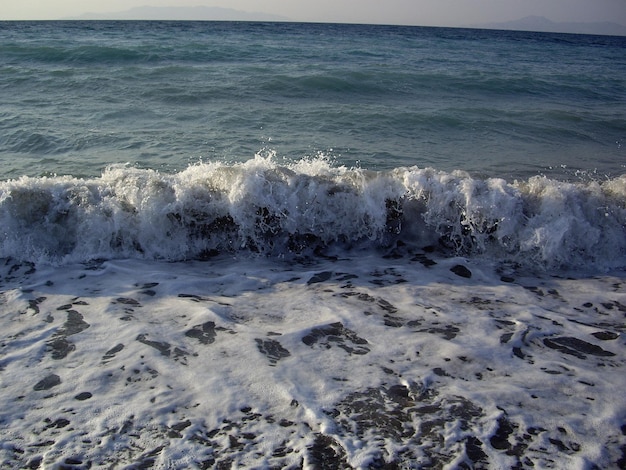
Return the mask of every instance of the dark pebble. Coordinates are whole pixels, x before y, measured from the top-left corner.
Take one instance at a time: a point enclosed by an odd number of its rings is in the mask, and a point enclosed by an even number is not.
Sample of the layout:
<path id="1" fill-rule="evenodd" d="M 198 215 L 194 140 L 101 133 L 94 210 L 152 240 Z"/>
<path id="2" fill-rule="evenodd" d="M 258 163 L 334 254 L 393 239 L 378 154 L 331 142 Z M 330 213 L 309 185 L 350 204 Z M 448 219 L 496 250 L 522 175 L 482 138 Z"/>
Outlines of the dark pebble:
<path id="1" fill-rule="evenodd" d="M 464 266 L 462 265 L 456 265 L 449 270 L 453 272 L 453 273 L 461 277 L 467 278 L 471 278 L 472 274 L 470 270 Z"/>
<path id="2" fill-rule="evenodd" d="M 609 340 L 614 340 L 618 338 L 619 334 L 613 332 L 605 331 L 600 331 L 602 332 L 596 332 L 591 334 L 598 339 L 606 341 Z"/>
<path id="3" fill-rule="evenodd" d="M 83 463 L 81 459 L 73 457 L 69 457 L 65 459 L 65 464 L 68 465 L 80 465 Z"/>
<path id="4" fill-rule="evenodd" d="M 490 439 L 490 443 L 493 448 L 499 450 L 506 450 L 511 448 L 511 444 L 508 440 L 509 437 L 514 431 L 513 425 L 504 417 L 500 417 L 498 420 L 498 427 L 495 433 Z"/>
<path id="5" fill-rule="evenodd" d="M 82 392 L 80 393 L 74 397 L 76 400 L 83 401 L 88 399 L 92 397 L 93 396 L 92 393 L 88 392 Z"/>
<path id="6" fill-rule="evenodd" d="M 207 345 L 213 343 L 216 337 L 215 324 L 212 320 L 199 325 L 195 325 L 192 329 L 185 332 L 185 336 L 199 340 L 203 344 Z"/>
<path id="7" fill-rule="evenodd" d="M 260 352 L 268 357 L 270 365 L 274 365 L 281 359 L 287 357 L 291 355 L 289 351 L 282 346 L 278 341 L 270 339 L 259 339 L 255 339 L 258 348 Z"/>
<path id="8" fill-rule="evenodd" d="M 482 449 L 483 443 L 477 437 L 469 436 L 466 442 L 466 452 L 467 456 L 471 461 L 475 463 L 480 462 L 487 462 L 487 455 Z"/>
<path id="9" fill-rule="evenodd" d="M 311 277 L 307 283 L 308 285 L 316 283 L 324 282 L 328 280 L 332 277 L 333 273 L 334 272 L 328 271 L 324 271 L 326 272 L 322 272 L 315 274 L 312 278 Z"/>
<path id="10" fill-rule="evenodd" d="M 614 353 L 605 350 L 596 345 L 587 342 L 574 337 L 558 337 L 551 339 L 547 338 L 543 340 L 544 344 L 549 347 L 565 353 L 573 355 L 582 359 L 586 359 L 585 354 L 588 354 L 600 357 L 606 357 L 615 356 Z"/>
<path id="11" fill-rule="evenodd" d="M 61 380 L 59 376 L 55 374 L 51 374 L 46 377 L 37 383 L 33 388 L 35 391 L 48 390 L 60 384 L 61 384 Z"/>

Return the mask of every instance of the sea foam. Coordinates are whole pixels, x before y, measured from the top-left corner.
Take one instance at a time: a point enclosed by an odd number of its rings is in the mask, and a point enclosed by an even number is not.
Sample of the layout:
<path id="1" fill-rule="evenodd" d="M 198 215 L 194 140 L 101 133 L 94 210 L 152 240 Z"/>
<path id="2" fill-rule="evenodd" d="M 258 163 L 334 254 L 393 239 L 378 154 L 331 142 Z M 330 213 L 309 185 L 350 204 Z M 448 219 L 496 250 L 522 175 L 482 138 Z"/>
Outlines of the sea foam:
<path id="1" fill-rule="evenodd" d="M 4 228 L 1 239 L 0 256 L 26 260 L 60 263 L 117 258 L 163 259 L 168 260 L 203 259 L 224 252 L 259 254 L 275 257 L 310 255 L 326 250 L 360 248 L 387 249 L 400 244 L 422 248 L 427 246 L 450 256 L 478 256 L 551 269 L 587 267 L 606 269 L 626 267 L 626 175 L 604 181 L 564 182 L 538 176 L 522 181 L 508 182 L 499 178 L 477 179 L 462 171 L 447 172 L 415 167 L 378 171 L 336 166 L 324 157 L 288 162 L 269 155 L 256 157 L 243 163 L 208 162 L 192 165 L 177 174 L 125 166 L 108 167 L 99 178 L 84 179 L 65 176 L 16 179 L 0 183 L 0 218 Z"/>

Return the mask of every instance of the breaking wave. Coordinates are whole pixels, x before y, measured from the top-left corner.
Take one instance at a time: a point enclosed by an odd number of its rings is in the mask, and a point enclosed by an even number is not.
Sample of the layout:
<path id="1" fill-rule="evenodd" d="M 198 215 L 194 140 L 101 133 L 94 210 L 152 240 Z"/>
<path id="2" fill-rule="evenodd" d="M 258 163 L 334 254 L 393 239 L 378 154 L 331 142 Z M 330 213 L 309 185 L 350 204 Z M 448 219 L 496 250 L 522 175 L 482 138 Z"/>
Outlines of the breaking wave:
<path id="1" fill-rule="evenodd" d="M 323 157 L 285 163 L 271 156 L 258 156 L 246 162 L 230 164 L 215 162 L 195 164 L 176 174 L 123 166 L 108 167 L 99 178 L 84 179 L 67 176 L 21 178 L 0 183 L 0 256 L 36 262 L 55 263 L 83 262 L 105 258 L 138 258 L 173 261 L 208 258 L 219 253 L 246 253 L 285 258 L 320 255 L 334 249 L 392 249 L 397 246 L 435 250 L 450 256 L 479 256 L 549 269 L 574 268 L 612 269 L 626 267 L 626 175 L 613 179 L 575 183 L 558 181 L 538 176 L 512 183 L 499 178 L 476 179 L 463 172 L 443 172 L 428 168 L 397 168 L 386 172 L 336 166 Z"/>

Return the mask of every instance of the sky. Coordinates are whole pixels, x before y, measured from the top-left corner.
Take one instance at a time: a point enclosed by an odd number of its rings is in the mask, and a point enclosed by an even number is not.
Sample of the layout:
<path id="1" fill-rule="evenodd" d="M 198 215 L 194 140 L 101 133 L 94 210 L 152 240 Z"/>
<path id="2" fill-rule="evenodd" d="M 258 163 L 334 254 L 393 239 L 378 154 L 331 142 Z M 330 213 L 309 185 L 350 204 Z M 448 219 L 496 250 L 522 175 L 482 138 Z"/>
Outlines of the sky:
<path id="1" fill-rule="evenodd" d="M 57 19 L 79 16 L 87 12 L 100 13 L 124 11 L 136 6 L 205 6 L 229 8 L 245 11 L 279 15 L 294 21 L 341 22 L 403 24 L 430 26 L 459 26 L 516 20 L 530 15 L 543 16 L 555 22 L 613 22 L 626 25 L 626 0 L 105 0 L 0 0 L 0 20 L 39 19 Z"/>

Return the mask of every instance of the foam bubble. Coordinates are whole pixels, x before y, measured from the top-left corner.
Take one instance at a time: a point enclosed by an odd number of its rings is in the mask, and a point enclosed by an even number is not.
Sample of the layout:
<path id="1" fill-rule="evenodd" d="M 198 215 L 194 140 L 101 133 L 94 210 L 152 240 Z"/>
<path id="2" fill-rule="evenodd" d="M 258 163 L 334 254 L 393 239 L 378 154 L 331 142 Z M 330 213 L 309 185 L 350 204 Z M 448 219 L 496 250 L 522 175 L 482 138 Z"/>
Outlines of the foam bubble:
<path id="1" fill-rule="evenodd" d="M 480 256 L 552 269 L 586 267 L 605 269 L 626 266 L 626 175 L 612 180 L 572 183 L 537 177 L 511 183 L 499 178 L 476 179 L 461 171 L 448 172 L 412 167 L 378 172 L 334 165 L 324 156 L 292 162 L 280 160 L 270 153 L 241 163 L 200 162 L 174 174 L 123 166 L 108 167 L 99 178 L 86 179 L 67 177 L 22 178 L 0 183 L 0 219 L 4 227 L 0 248 L 0 256 L 54 262 L 80 262 L 98 258 L 136 258 L 178 260 L 201 258 L 223 251 L 257 253 L 272 256 L 308 255 L 321 248 L 358 246 L 389 247 L 400 241 L 419 248 L 430 244 L 451 255 Z"/>

